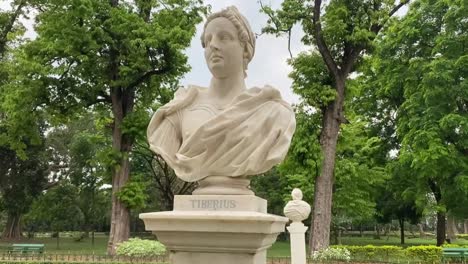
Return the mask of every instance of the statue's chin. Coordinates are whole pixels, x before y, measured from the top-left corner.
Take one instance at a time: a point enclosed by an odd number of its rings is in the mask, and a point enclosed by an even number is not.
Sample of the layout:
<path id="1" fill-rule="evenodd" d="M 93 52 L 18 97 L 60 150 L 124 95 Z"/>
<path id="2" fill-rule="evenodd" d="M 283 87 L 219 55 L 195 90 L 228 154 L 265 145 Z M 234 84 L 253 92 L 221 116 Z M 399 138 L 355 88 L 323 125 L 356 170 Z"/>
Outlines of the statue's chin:
<path id="1" fill-rule="evenodd" d="M 221 66 L 215 65 L 210 67 L 210 71 L 213 77 L 219 79 L 227 78 L 229 75 L 227 71 Z"/>

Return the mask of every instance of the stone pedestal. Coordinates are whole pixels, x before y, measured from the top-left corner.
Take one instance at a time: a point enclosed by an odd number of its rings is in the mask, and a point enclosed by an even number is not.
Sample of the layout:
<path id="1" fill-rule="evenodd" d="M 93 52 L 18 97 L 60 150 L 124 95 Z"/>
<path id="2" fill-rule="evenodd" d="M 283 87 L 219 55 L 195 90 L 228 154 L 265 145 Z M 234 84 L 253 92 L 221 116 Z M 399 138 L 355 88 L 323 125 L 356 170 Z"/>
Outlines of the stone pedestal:
<path id="1" fill-rule="evenodd" d="M 286 227 L 290 234 L 291 250 L 291 263 L 294 264 L 306 264 L 306 258 L 305 237 L 305 232 L 307 231 L 308 227 L 306 227 L 303 223 L 299 222 L 294 222 L 290 226 Z"/>
<path id="2" fill-rule="evenodd" d="M 172 264 L 266 264 L 266 251 L 276 240 L 278 234 L 284 231 L 288 218 L 272 215 L 266 213 L 266 201 L 253 195 L 188 195 L 186 196 L 176 196 L 173 211 L 140 214 L 140 218 L 145 222 L 146 230 L 152 231 L 170 252 L 170 260 Z"/>

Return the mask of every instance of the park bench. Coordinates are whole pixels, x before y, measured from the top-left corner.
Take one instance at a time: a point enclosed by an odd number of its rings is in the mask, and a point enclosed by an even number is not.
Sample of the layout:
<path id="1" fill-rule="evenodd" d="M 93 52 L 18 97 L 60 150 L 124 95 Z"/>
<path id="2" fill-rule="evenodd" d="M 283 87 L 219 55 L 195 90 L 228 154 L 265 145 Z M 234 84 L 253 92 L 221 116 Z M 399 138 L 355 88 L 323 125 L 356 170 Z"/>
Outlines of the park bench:
<path id="1" fill-rule="evenodd" d="M 449 258 L 452 259 L 454 258 L 462 260 L 468 259 L 468 248 L 443 248 L 443 250 L 442 255 L 444 260 L 449 259 Z"/>
<path id="2" fill-rule="evenodd" d="M 44 251 L 44 244 L 13 244 L 10 252 L 13 253 L 43 253 Z"/>

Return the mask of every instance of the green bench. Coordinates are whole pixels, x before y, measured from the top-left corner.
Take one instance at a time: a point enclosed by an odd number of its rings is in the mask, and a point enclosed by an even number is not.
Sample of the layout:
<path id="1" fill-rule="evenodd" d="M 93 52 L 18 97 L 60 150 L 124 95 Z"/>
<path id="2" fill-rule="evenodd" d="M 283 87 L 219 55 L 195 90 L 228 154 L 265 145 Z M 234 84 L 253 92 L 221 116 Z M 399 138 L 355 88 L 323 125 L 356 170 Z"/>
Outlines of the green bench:
<path id="1" fill-rule="evenodd" d="M 43 253 L 44 251 L 44 244 L 13 244 L 12 247 L 13 248 L 9 251 L 12 253 Z"/>
<path id="2" fill-rule="evenodd" d="M 462 260 L 468 259 L 468 248 L 443 248 L 442 255 L 444 260 L 449 259 L 456 258 Z"/>

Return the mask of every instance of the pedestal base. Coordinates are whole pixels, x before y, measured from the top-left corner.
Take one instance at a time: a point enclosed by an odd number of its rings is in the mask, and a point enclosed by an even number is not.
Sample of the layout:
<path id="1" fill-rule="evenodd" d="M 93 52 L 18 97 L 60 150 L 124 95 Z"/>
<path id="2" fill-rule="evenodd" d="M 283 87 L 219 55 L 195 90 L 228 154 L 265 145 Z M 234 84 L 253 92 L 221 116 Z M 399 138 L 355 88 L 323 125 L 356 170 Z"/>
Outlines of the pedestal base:
<path id="1" fill-rule="evenodd" d="M 266 250 L 255 254 L 231 253 L 205 253 L 197 252 L 199 253 L 185 252 L 176 252 L 171 255 L 171 260 L 170 260 L 172 264 L 188 264 L 186 263 L 195 264 L 241 264 L 266 264 Z"/>
<path id="2" fill-rule="evenodd" d="M 238 197 L 243 201 L 235 201 L 238 205 L 245 204 L 246 199 L 255 201 L 259 204 L 252 207 L 253 211 L 240 211 L 212 210 L 194 211 L 191 205 L 199 203 L 191 201 L 206 200 L 208 197 L 194 196 L 189 202 L 186 197 L 181 197 L 175 205 L 174 211 L 139 214 L 141 219 L 145 222 L 146 230 L 152 231 L 170 252 L 171 264 L 266 264 L 266 251 L 276 240 L 278 234 L 284 231 L 288 218 L 264 213 L 263 200 L 257 197 Z M 227 196 L 226 199 L 236 199 L 236 196 Z"/>

